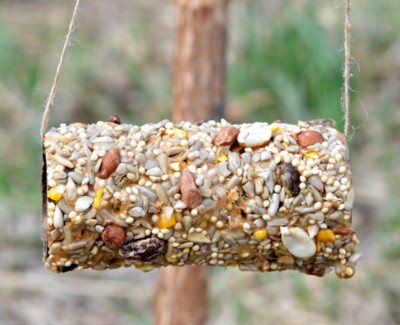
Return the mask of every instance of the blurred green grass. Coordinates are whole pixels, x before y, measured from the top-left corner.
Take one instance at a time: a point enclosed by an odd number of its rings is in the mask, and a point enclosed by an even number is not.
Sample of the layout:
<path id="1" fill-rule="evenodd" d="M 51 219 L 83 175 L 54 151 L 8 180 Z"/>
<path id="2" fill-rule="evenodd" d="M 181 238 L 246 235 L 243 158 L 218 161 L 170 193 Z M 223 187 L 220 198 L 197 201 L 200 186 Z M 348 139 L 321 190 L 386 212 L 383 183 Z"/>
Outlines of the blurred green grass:
<path id="1" fill-rule="evenodd" d="M 333 275 L 313 280 L 296 273 L 259 275 L 213 269 L 210 284 L 210 324 L 265 324 L 305 324 L 311 322 L 319 324 L 398 324 L 400 319 L 395 302 L 400 300 L 400 288 L 390 285 L 399 280 L 400 214 L 399 190 L 400 124 L 400 41 L 399 2 L 366 0 L 354 3 L 352 53 L 361 68 L 359 73 L 356 62 L 352 63 L 352 88 L 358 93 L 352 93 L 351 115 L 355 133 L 350 143 L 357 198 L 354 220 L 365 256 L 354 279 L 338 283 Z M 290 1 L 272 3 L 256 0 L 232 1 L 230 9 L 230 42 L 228 54 L 228 119 L 234 122 L 283 119 L 293 123 L 316 118 L 334 118 L 343 130 L 341 106 L 343 18 L 342 2 Z M 39 186 L 41 158 L 38 132 L 43 105 L 51 85 L 71 10 L 71 3 L 38 0 L 33 3 L 0 1 L 0 195 L 0 220 L 8 225 L 0 231 L 0 270 L 41 272 L 39 228 L 33 225 L 27 215 L 39 216 L 40 202 Z M 175 19 L 172 0 L 161 5 L 155 1 L 141 2 L 119 0 L 112 3 L 101 0 L 86 3 L 79 14 L 79 23 L 62 76 L 55 109 L 51 113 L 50 126 L 79 121 L 89 123 L 105 119 L 117 112 L 125 122 L 139 125 L 170 117 L 172 63 Z M 149 300 L 144 308 L 135 308 L 131 302 L 111 301 L 110 309 L 121 324 L 130 323 L 149 324 L 151 310 Z M 127 270 L 122 279 L 133 281 L 132 277 L 142 279 L 134 270 Z M 103 273 L 88 276 L 99 280 L 114 276 Z M 369 115 L 368 120 L 358 97 L 362 100 Z M 12 292 L 14 299 L 24 299 L 16 292 Z M 10 306 L 0 293 L 0 302 Z M 146 283 L 153 281 L 152 276 L 143 278 Z M 23 324 L 44 324 L 27 321 Z"/>

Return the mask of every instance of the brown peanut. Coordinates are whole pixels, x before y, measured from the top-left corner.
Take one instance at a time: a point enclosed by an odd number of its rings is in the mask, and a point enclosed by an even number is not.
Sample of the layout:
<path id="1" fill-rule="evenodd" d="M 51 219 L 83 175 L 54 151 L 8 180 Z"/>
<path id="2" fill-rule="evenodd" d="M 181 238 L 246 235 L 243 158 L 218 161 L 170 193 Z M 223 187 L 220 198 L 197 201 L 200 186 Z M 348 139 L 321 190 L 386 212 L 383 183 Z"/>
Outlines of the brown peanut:
<path id="1" fill-rule="evenodd" d="M 191 172 L 187 171 L 185 171 L 182 176 L 179 184 L 182 195 L 184 202 L 189 209 L 193 209 L 200 205 L 202 199 L 202 195 L 196 185 L 194 177 Z"/>
<path id="2" fill-rule="evenodd" d="M 102 179 L 107 179 L 116 169 L 121 162 L 121 161 L 118 148 L 113 148 L 107 152 L 103 159 L 99 172 L 97 176 L 98 177 Z"/>

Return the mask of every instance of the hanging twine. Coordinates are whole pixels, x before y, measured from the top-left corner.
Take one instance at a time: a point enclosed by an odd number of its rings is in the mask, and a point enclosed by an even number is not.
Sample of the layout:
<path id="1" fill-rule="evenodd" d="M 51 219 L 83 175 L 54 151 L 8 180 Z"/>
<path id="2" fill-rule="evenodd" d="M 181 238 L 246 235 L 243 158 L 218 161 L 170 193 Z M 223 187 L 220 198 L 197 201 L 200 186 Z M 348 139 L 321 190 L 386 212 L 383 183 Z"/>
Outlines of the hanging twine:
<path id="1" fill-rule="evenodd" d="M 67 34 L 66 38 L 61 55 L 54 80 L 53 86 L 52 87 L 48 98 L 43 116 L 40 132 L 42 141 L 44 142 L 45 131 L 47 126 L 49 113 L 53 104 L 56 91 L 60 76 L 63 65 L 64 64 L 67 50 L 70 44 L 70 40 L 74 29 L 74 25 L 79 7 L 80 3 L 80 0 L 77 0 L 70 23 L 69 28 L 68 34 Z"/>
<path id="2" fill-rule="evenodd" d="M 345 11 L 345 40 L 344 44 L 345 48 L 345 52 L 344 75 L 344 101 L 343 106 L 344 104 L 345 118 L 345 136 L 348 137 L 348 132 L 350 121 L 349 111 L 350 99 L 349 93 L 350 85 L 349 87 L 350 79 L 350 66 L 349 68 L 351 42 L 350 27 L 351 27 L 350 18 L 350 12 L 351 0 L 346 0 Z"/>

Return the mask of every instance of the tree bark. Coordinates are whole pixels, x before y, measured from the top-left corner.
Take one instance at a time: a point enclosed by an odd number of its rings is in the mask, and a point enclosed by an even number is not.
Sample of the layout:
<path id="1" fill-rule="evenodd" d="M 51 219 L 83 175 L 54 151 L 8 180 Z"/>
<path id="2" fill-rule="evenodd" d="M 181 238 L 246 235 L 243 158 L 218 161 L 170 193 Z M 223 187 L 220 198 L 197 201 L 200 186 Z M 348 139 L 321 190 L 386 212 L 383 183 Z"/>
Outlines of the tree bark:
<path id="1" fill-rule="evenodd" d="M 225 103 L 225 63 L 227 12 L 228 0 L 177 0 L 178 14 L 177 41 L 175 51 L 174 78 L 173 92 L 174 96 L 173 111 L 173 120 L 177 123 L 183 120 L 193 123 L 207 118 L 215 118 L 219 119 L 223 116 Z M 185 266 L 183 267 L 168 267 L 159 269 L 157 289 L 154 302 L 154 325 L 201 325 L 205 323 L 207 312 L 207 288 L 208 268 L 199 266 Z"/>
<path id="2" fill-rule="evenodd" d="M 179 122 L 183 120 L 195 122 L 205 118 L 221 118 L 224 112 L 225 102 L 225 81 L 226 77 L 225 66 L 227 11 L 228 0 L 177 0 L 178 8 L 178 19 L 177 40 L 175 52 L 173 93 L 174 97 L 173 110 L 174 120 Z"/>

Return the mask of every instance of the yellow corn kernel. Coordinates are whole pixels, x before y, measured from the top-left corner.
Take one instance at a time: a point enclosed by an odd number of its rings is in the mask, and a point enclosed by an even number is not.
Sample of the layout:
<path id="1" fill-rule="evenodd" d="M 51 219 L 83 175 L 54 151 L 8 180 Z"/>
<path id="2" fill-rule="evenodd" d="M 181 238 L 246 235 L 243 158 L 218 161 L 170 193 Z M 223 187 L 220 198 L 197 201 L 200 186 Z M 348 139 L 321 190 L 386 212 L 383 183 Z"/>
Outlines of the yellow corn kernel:
<path id="1" fill-rule="evenodd" d="M 221 155 L 217 158 L 216 163 L 217 165 L 219 162 L 226 161 L 228 159 L 226 155 L 223 154 Z"/>
<path id="2" fill-rule="evenodd" d="M 166 260 L 170 263 L 177 263 L 178 261 L 179 260 L 175 257 L 166 257 Z"/>
<path id="3" fill-rule="evenodd" d="M 253 234 L 256 239 L 261 240 L 265 239 L 267 237 L 267 233 L 266 229 L 262 228 L 257 230 L 256 229 Z"/>
<path id="4" fill-rule="evenodd" d="M 171 218 L 169 221 L 165 213 L 162 213 L 157 223 L 157 226 L 162 229 L 166 229 L 175 225 L 176 223 L 175 217 L 172 213 Z"/>
<path id="5" fill-rule="evenodd" d="M 319 241 L 317 241 L 316 246 L 316 252 L 320 252 L 321 250 L 321 245 Z"/>
<path id="6" fill-rule="evenodd" d="M 94 199 L 93 206 L 95 207 L 99 207 L 100 205 L 100 201 L 102 196 L 104 192 L 103 190 L 98 190 L 96 193 L 96 197 Z"/>
<path id="7" fill-rule="evenodd" d="M 305 153 L 303 155 L 308 158 L 317 159 L 319 159 L 319 157 L 318 153 L 317 153 L 313 151 Z"/>
<path id="8" fill-rule="evenodd" d="M 193 257 L 195 252 L 192 250 L 190 250 L 189 256 L 192 257 Z"/>
<path id="9" fill-rule="evenodd" d="M 152 265 L 148 265 L 144 264 L 146 265 L 134 265 L 136 269 L 138 269 L 144 272 L 145 273 L 150 271 L 154 269 L 154 266 Z"/>
<path id="10" fill-rule="evenodd" d="M 279 126 L 277 125 L 273 125 L 272 128 L 272 133 L 276 133 L 279 129 Z"/>
<path id="11" fill-rule="evenodd" d="M 187 132 L 186 132 L 182 130 L 176 129 L 178 128 L 173 128 L 173 131 L 175 131 L 175 134 L 181 138 L 183 139 L 187 139 Z"/>
<path id="12" fill-rule="evenodd" d="M 170 163 L 168 167 L 172 170 L 176 172 L 180 172 L 182 170 L 181 166 L 179 162 L 174 162 L 176 163 Z"/>
<path id="13" fill-rule="evenodd" d="M 189 253 L 190 249 L 191 248 L 185 248 L 183 251 L 183 253 Z"/>
<path id="14" fill-rule="evenodd" d="M 237 264 L 229 264 L 227 266 L 232 267 L 236 267 L 239 265 Z"/>
<path id="15" fill-rule="evenodd" d="M 60 192 L 58 187 L 53 187 L 55 188 L 51 188 L 48 192 L 48 197 L 53 200 L 55 201 L 59 201 L 62 197 L 64 195 Z"/>
<path id="16" fill-rule="evenodd" d="M 317 237 L 317 238 L 320 242 L 325 243 L 330 242 L 334 242 L 336 239 L 333 231 L 329 229 L 322 229 L 318 232 Z"/>

